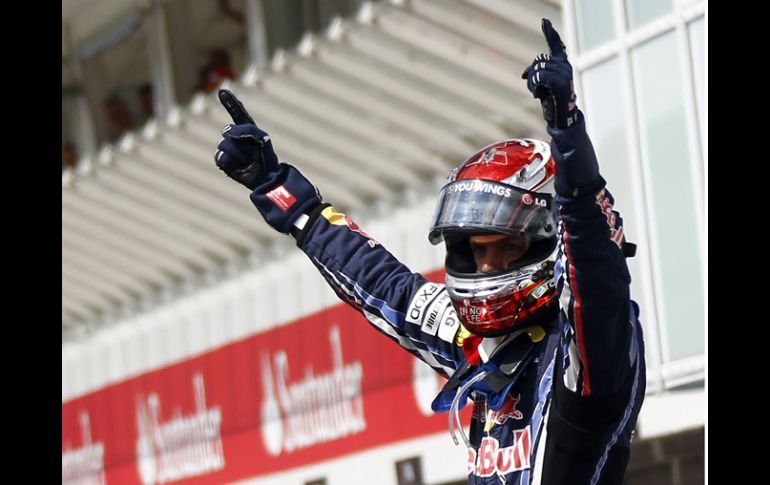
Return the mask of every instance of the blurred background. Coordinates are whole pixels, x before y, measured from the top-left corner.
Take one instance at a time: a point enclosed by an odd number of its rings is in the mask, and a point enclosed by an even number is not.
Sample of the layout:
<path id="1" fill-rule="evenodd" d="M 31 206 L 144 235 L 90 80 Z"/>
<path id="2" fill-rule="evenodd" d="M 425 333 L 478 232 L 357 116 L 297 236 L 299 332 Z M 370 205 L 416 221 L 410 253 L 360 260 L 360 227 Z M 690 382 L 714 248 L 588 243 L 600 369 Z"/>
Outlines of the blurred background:
<path id="1" fill-rule="evenodd" d="M 62 483 L 126 483 L 343 485 L 348 484 L 448 485 L 465 483 L 466 451 L 452 444 L 445 415 L 432 415 L 429 404 L 443 383 L 429 368 L 368 327 L 365 319 L 341 304 L 291 238 L 273 232 L 260 218 L 243 187 L 228 180 L 213 164 L 213 153 L 228 117 L 215 96 L 220 84 L 233 90 L 272 138 L 280 159 L 297 165 L 331 201 L 411 268 L 441 282 L 444 250 L 428 244 L 427 233 L 438 192 L 450 170 L 483 145 L 508 137 L 547 137 L 538 102 L 530 97 L 520 73 L 545 46 L 539 19 L 549 17 L 561 33 L 575 70 L 577 96 L 628 239 L 638 245 L 637 257 L 630 259 L 633 298 L 640 304 L 647 345 L 648 384 L 626 484 L 704 484 L 706 273 L 706 2 L 699 0 L 210 0 L 62 0 Z"/>

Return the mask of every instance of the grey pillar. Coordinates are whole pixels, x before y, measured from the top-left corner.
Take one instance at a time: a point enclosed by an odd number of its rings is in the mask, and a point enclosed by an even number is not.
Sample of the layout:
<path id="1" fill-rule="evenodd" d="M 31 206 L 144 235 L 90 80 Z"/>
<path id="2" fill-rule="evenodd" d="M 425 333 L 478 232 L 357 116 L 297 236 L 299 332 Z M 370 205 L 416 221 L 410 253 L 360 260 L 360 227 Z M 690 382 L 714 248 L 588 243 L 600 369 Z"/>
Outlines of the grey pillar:
<path id="1" fill-rule="evenodd" d="M 269 52 L 267 42 L 267 31 L 265 23 L 265 15 L 262 0 L 246 0 L 246 6 L 247 32 L 250 60 L 250 64 L 261 71 L 267 67 L 269 60 Z"/>
<path id="2" fill-rule="evenodd" d="M 176 94 L 174 86 L 174 74 L 165 16 L 164 1 L 155 0 L 145 19 L 145 27 L 148 38 L 148 55 L 154 91 L 154 108 L 156 117 L 162 119 L 176 103 Z"/>
<path id="3" fill-rule="evenodd" d="M 78 91 L 73 97 L 73 112 L 67 113 L 68 121 L 72 127 L 73 142 L 77 148 L 78 156 L 82 157 L 96 152 L 98 148 L 98 143 L 96 135 L 94 122 L 88 100 L 85 94 L 85 89 L 83 81 L 83 70 L 75 53 L 75 49 L 68 22 L 63 27 L 63 36 L 68 48 L 68 65 L 71 75 L 71 81 Z"/>

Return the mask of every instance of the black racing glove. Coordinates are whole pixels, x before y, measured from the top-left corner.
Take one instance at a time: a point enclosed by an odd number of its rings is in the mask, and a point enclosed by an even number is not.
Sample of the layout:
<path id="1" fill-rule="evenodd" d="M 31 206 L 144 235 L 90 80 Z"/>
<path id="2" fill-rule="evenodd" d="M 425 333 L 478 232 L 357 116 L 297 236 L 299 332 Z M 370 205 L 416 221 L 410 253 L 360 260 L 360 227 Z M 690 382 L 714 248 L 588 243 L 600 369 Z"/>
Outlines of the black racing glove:
<path id="1" fill-rule="evenodd" d="M 312 209 L 321 204 L 321 196 L 315 186 L 292 165 L 280 162 L 274 151 L 269 135 L 258 127 L 241 102 L 229 90 L 219 89 L 219 98 L 236 124 L 226 125 L 214 156 L 216 164 L 226 175 L 252 190 L 250 198 L 269 225 L 281 232 L 287 234 L 293 231 L 295 221 L 303 214 L 308 214 Z"/>
<path id="2" fill-rule="evenodd" d="M 227 110 L 235 123 L 226 126 L 222 132 L 223 137 L 215 154 L 215 162 L 219 169 L 225 172 L 227 176 L 253 190 L 259 184 L 260 178 L 277 169 L 278 161 L 268 134 L 257 127 L 253 119 L 248 113 L 242 103 L 228 90 L 220 89 L 218 94 L 221 102 Z"/>
<path id="3" fill-rule="evenodd" d="M 540 53 L 522 75 L 522 79 L 526 79 L 528 88 L 535 98 L 540 99 L 543 111 L 543 115 L 550 128 L 563 129 L 570 127 L 577 121 L 578 115 L 574 86 L 572 65 L 568 62 L 565 47 L 558 33 L 553 27 L 550 20 L 543 18 L 541 27 L 549 47 L 550 54 Z"/>

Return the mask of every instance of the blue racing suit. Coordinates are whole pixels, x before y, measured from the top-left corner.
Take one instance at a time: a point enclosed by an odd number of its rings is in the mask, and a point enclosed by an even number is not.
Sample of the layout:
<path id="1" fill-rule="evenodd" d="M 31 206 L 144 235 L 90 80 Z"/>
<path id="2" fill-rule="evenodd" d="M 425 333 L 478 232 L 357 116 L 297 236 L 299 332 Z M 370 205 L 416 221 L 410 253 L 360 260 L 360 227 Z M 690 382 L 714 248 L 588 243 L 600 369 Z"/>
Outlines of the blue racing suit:
<path id="1" fill-rule="evenodd" d="M 645 392 L 644 352 L 638 305 L 629 296 L 630 276 L 622 248 L 623 236 L 622 219 L 612 207 L 613 201 L 599 173 L 595 155 L 581 115 L 577 123 L 566 129 L 549 129 L 554 156 L 557 160 L 556 201 L 559 217 L 559 255 L 555 270 L 559 300 L 558 314 L 542 328 L 545 334 L 531 340 L 528 351 L 518 356 L 518 370 L 513 377 L 497 373 L 496 379 L 479 381 L 468 388 L 467 395 L 474 401 L 467 462 L 468 484 L 621 484 L 627 465 L 632 434 Z M 494 375 L 505 362 L 495 361 L 495 350 L 510 337 L 482 338 L 470 336 L 460 324 L 445 287 L 412 272 L 349 219 L 326 203 L 312 210 L 302 231 L 295 234 L 297 242 L 341 299 L 360 311 L 374 328 L 448 378 L 462 368 L 461 383 L 467 383 L 484 369 Z M 454 393 L 448 388 L 434 403 L 434 409 L 446 411 Z M 469 364 L 468 348 L 475 356 Z"/>

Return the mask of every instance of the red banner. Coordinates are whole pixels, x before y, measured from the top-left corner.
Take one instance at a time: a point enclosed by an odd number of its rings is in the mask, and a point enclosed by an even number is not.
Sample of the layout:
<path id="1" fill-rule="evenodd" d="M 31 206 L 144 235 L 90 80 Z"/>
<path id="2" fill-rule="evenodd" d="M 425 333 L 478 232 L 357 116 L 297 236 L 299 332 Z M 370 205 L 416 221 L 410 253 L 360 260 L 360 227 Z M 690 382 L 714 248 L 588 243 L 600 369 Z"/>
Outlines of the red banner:
<path id="1" fill-rule="evenodd" d="M 431 415 L 428 404 L 444 382 L 433 371 L 369 326 L 357 312 L 341 304 L 270 331 L 234 343 L 208 353 L 108 387 L 62 405 L 62 482 L 154 485 L 181 480 L 185 484 L 223 483 L 309 464 L 393 442 L 447 429 L 447 415 Z M 442 273 L 431 274 L 435 282 Z"/>

